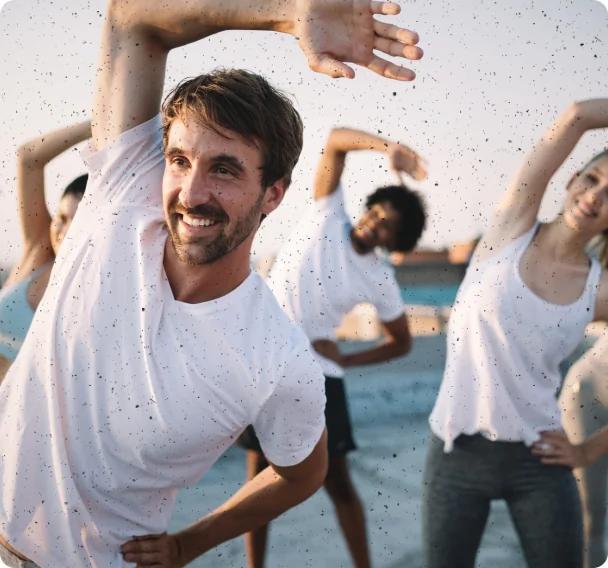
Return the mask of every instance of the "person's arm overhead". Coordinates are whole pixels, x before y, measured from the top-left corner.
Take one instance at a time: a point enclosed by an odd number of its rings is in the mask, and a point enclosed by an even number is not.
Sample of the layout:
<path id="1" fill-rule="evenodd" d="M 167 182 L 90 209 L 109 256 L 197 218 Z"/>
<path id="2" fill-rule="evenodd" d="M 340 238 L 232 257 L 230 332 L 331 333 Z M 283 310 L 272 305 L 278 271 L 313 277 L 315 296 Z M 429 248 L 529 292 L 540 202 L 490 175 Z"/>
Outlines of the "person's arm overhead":
<path id="1" fill-rule="evenodd" d="M 491 253 L 529 230 L 535 224 L 544 194 L 551 179 L 575 147 L 585 132 L 589 130 L 608 127 L 608 99 L 592 99 L 572 104 L 558 117 L 524 159 L 523 164 L 510 185 L 496 211 L 492 225 L 477 247 L 476 255 L 478 259 Z"/>
<path id="2" fill-rule="evenodd" d="M 350 151 L 370 150 L 386 154 L 390 162 L 391 169 L 396 172 L 403 172 L 415 179 L 420 180 L 425 178 L 427 174 L 422 158 L 413 150 L 407 146 L 392 142 L 382 137 L 362 131 L 348 128 L 335 128 L 331 132 L 318 162 L 314 184 L 314 199 L 317 200 L 328 196 L 335 192 L 339 184 L 344 168 L 346 156 Z"/>
<path id="3" fill-rule="evenodd" d="M 24 249 L 22 262 L 29 255 L 36 254 L 40 257 L 35 265 L 42 265 L 53 257 L 49 234 L 49 229 L 51 222 L 51 215 L 47 208 L 45 196 L 44 168 L 52 159 L 76 144 L 90 137 L 91 133 L 90 122 L 87 121 L 53 131 L 22 144 L 17 150 L 17 189 L 18 209 Z"/>
<path id="4" fill-rule="evenodd" d="M 236 0 L 175 0 L 171 2 L 151 3 L 146 0 L 109 0 L 103 34 L 93 110 L 93 137 L 96 148 L 100 149 L 115 139 L 123 132 L 151 118 L 158 113 L 162 94 L 167 56 L 170 50 L 227 29 L 262 29 L 288 33 L 296 37 L 312 70 L 336 77 L 353 77 L 355 72 L 343 62 L 349 61 L 390 78 L 409 80 L 414 78 L 414 72 L 380 58 L 373 51 L 414 59 L 422 57 L 422 51 L 414 45 L 418 40 L 417 33 L 375 20 L 373 14 L 395 15 L 400 9 L 393 3 L 364 0 L 256 0 L 246 3 Z"/>
<path id="5" fill-rule="evenodd" d="M 362 366 L 384 362 L 407 354 L 412 348 L 412 339 L 406 315 L 403 315 L 391 321 L 382 323 L 384 335 L 383 340 L 379 345 L 363 350 L 347 354 L 341 353 L 338 344 L 331 340 L 326 339 L 313 341 L 313 346 L 318 353 L 325 357 L 334 361 L 343 367 Z"/>
<path id="6" fill-rule="evenodd" d="M 136 563 L 138 567 L 177 568 L 184 566 L 196 558 L 219 544 L 265 524 L 290 508 L 305 500 L 319 489 L 324 481 L 327 469 L 326 433 L 324 432 L 310 455 L 302 462 L 294 466 L 286 467 L 270 466 L 244 485 L 241 489 L 217 509 L 193 525 L 175 534 L 152 535 L 136 538 L 122 545 L 122 551 L 125 561 Z"/>

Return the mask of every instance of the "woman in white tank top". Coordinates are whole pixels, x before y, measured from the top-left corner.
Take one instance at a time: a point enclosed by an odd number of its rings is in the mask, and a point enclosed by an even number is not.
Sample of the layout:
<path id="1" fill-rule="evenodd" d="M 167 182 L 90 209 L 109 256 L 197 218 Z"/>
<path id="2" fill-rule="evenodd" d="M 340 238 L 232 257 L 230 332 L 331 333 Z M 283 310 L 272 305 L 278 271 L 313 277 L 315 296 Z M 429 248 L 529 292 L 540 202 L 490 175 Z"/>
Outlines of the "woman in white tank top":
<path id="1" fill-rule="evenodd" d="M 426 568 L 473 568 L 492 499 L 506 500 L 529 568 L 573 568 L 582 566 L 582 534 L 580 504 L 571 468 L 541 463 L 551 446 L 536 443 L 543 432 L 560 429 L 560 414 L 556 398 L 561 382 L 559 363 L 575 350 L 589 321 L 608 320 L 608 273 L 586 255 L 587 242 L 608 230 L 608 151 L 596 156 L 569 180 L 562 212 L 551 223 L 538 223 L 537 216 L 547 184 L 587 130 L 608 127 L 608 98 L 574 103 L 557 119 L 526 158 L 476 250 L 454 304 L 448 332 L 448 353 L 443 383 L 429 422 L 433 433 L 426 465 L 423 518 Z"/>

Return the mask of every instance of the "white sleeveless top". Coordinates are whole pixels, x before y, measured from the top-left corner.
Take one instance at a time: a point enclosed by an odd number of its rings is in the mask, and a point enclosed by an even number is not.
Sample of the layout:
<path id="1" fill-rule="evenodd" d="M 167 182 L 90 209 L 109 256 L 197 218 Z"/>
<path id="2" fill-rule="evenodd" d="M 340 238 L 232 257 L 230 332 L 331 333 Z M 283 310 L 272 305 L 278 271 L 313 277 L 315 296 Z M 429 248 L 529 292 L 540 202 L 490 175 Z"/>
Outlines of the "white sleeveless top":
<path id="1" fill-rule="evenodd" d="M 459 435 L 479 433 L 491 440 L 522 441 L 528 446 L 537 440 L 539 431 L 561 428 L 560 414 L 556 398 L 561 382 L 559 364 L 572 353 L 583 336 L 586 325 L 593 319 L 595 300 L 602 268 L 597 260 L 592 260 L 584 291 L 575 302 L 565 305 L 553 304 L 542 299 L 526 286 L 519 273 L 520 260 L 538 229 L 538 223 L 527 232 L 490 258 L 470 265 L 460 288 L 451 313 L 447 338 L 448 350 L 445 372 L 439 395 L 429 420 L 432 431 L 445 442 L 445 452 L 452 451 L 454 439 Z"/>

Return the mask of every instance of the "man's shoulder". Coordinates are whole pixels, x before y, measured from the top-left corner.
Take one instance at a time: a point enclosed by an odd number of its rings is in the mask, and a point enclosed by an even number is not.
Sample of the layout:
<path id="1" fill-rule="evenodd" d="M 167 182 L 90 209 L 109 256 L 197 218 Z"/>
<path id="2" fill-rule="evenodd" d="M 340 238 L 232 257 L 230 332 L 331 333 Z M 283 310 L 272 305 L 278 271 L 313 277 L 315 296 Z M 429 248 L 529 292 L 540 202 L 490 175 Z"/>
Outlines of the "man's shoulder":
<path id="1" fill-rule="evenodd" d="M 255 316 L 256 323 L 264 332 L 261 338 L 266 341 L 270 338 L 276 338 L 281 346 L 289 350 L 296 349 L 302 346 L 308 347 L 309 342 L 302 330 L 288 315 L 273 292 L 268 283 L 260 275 L 256 274 L 254 285 L 251 290 L 248 302 L 248 311 Z"/>

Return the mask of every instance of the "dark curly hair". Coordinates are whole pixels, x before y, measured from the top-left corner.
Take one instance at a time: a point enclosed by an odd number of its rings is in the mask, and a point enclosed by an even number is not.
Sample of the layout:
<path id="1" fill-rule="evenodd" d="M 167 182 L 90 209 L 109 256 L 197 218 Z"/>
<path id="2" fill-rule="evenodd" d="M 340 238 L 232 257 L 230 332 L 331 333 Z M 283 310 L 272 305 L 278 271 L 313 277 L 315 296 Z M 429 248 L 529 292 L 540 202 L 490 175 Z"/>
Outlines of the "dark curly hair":
<path id="1" fill-rule="evenodd" d="M 88 180 L 88 174 L 83 174 L 70 182 L 65 188 L 62 194 L 62 198 L 66 196 L 71 195 L 81 200 L 85 192 L 86 187 Z"/>
<path id="2" fill-rule="evenodd" d="M 425 206 L 421 196 L 416 192 L 403 185 L 395 185 L 391 186 L 380 187 L 367 197 L 366 204 L 366 208 L 369 209 L 375 204 L 385 202 L 389 202 L 395 210 L 399 212 L 401 220 L 399 227 L 396 234 L 396 245 L 389 250 L 401 252 L 409 252 L 415 247 L 425 227 L 426 221 L 426 215 Z"/>

